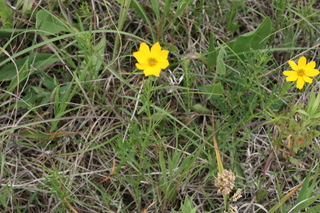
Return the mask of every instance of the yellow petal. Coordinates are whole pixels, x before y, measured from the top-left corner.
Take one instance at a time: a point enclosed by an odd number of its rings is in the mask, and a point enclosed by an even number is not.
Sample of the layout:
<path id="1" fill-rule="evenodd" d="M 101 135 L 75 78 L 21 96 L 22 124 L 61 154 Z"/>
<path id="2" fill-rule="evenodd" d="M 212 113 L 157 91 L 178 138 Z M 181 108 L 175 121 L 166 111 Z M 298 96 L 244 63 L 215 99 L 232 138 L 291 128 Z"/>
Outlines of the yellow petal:
<path id="1" fill-rule="evenodd" d="M 286 76 L 294 76 L 292 75 L 297 76 L 297 72 L 295 71 L 285 71 L 282 73 Z"/>
<path id="2" fill-rule="evenodd" d="M 302 89 L 304 85 L 304 81 L 302 77 L 300 77 L 297 79 L 296 86 L 298 89 Z"/>
<path id="3" fill-rule="evenodd" d="M 312 83 L 313 80 L 309 77 L 305 75 L 304 74 L 303 79 L 304 81 L 310 83 Z"/>
<path id="4" fill-rule="evenodd" d="M 289 64 L 293 70 L 295 70 L 299 69 L 298 65 L 293 61 L 291 60 L 287 62 L 289 63 Z"/>
<path id="5" fill-rule="evenodd" d="M 286 78 L 286 80 L 287 82 L 292 81 L 296 81 L 298 78 L 297 74 L 296 76 L 290 76 Z"/>
<path id="6" fill-rule="evenodd" d="M 141 53 L 142 54 L 146 57 L 149 57 L 150 55 L 150 50 L 149 46 L 145 43 L 141 43 L 140 46 L 139 50 Z"/>
<path id="7" fill-rule="evenodd" d="M 135 64 L 138 69 L 143 70 L 147 68 L 148 66 L 148 64 L 145 64 L 137 63 Z"/>
<path id="8" fill-rule="evenodd" d="M 319 70 L 315 69 L 309 70 L 310 69 L 306 70 L 305 71 L 305 75 L 310 76 L 308 77 L 313 77 L 319 75 L 319 73 L 320 75 Z"/>
<path id="9" fill-rule="evenodd" d="M 161 50 L 158 56 L 159 61 L 163 60 L 167 60 L 169 52 L 168 50 Z"/>
<path id="10" fill-rule="evenodd" d="M 304 68 L 306 65 L 307 60 L 306 57 L 303 56 L 299 58 L 298 63 L 299 68 Z"/>
<path id="11" fill-rule="evenodd" d="M 158 58 L 158 56 L 161 50 L 161 46 L 160 46 L 159 42 L 156 42 L 151 48 L 151 53 L 150 57 L 157 58 Z"/>
<path id="12" fill-rule="evenodd" d="M 314 61 L 310 61 L 305 67 L 304 69 L 306 70 L 310 69 L 310 70 L 315 68 L 316 64 L 316 62 Z"/>
<path id="13" fill-rule="evenodd" d="M 169 65 L 169 63 L 166 59 L 165 61 L 161 61 L 157 63 L 157 65 L 160 69 L 164 69 L 168 67 Z"/>
<path id="14" fill-rule="evenodd" d="M 139 63 L 146 64 L 147 62 L 148 57 L 146 57 L 143 53 L 139 51 L 140 52 L 134 52 L 133 55 Z"/>
<path id="15" fill-rule="evenodd" d="M 144 71 L 145 76 L 153 75 L 158 77 L 160 75 L 160 71 L 162 71 L 156 66 L 152 66 L 154 67 L 147 67 Z"/>

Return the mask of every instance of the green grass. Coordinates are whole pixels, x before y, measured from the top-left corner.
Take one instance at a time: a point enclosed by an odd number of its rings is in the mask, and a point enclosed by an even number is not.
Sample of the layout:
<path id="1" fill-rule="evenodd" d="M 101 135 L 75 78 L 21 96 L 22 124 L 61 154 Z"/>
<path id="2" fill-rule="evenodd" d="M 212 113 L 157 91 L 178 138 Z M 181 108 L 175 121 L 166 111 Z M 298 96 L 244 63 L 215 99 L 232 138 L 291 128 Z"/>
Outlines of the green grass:
<path id="1" fill-rule="evenodd" d="M 0 0 L 0 105 L 0 212 L 186 212 L 319 212 L 319 122 L 320 112 L 319 77 L 314 77 L 312 85 L 307 83 L 302 90 L 295 89 L 295 83 L 285 81 L 282 71 L 291 69 L 287 63 L 290 59 L 296 61 L 302 56 L 319 64 L 320 4 L 315 0 L 306 2 L 282 0 L 270 1 L 202 1 L 187 0 L 141 1 L 137 0 L 87 1 L 68 0 L 64 1 L 42 1 L 38 4 L 25 0 L 20 0 L 13 4 L 14 10 L 4 0 Z M 135 66 L 136 61 L 131 53 L 138 51 L 140 42 L 146 42 L 149 46 L 159 41 L 162 48 L 170 51 L 168 69 L 162 70 L 160 77 L 146 77 Z M 221 195 L 214 183 L 222 166 L 236 174 L 235 186 L 229 195 Z M 231 200 L 238 188 L 242 190 L 242 198 Z M 218 139 L 218 148 L 214 145 L 214 138 Z M 217 148 L 222 159 L 216 157 Z"/>

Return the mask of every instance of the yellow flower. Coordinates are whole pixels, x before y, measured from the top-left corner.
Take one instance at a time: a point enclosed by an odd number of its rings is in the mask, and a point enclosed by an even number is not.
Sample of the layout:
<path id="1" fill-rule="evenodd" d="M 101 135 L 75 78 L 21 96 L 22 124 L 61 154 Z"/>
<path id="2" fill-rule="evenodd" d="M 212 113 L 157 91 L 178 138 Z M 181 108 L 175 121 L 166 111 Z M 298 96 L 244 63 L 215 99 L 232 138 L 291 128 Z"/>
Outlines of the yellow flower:
<path id="1" fill-rule="evenodd" d="M 304 85 L 305 82 L 312 83 L 312 79 L 309 77 L 313 77 L 319 75 L 319 73 L 320 73 L 318 69 L 315 69 L 316 63 L 313 61 L 308 62 L 310 63 L 306 63 L 307 61 L 306 57 L 302 56 L 303 57 L 300 57 L 297 64 L 293 61 L 292 60 L 288 61 L 289 64 L 293 70 L 289 71 L 284 71 L 283 74 L 288 77 L 286 77 L 286 81 L 296 81 L 296 86 L 298 89 L 302 89 Z"/>
<path id="2" fill-rule="evenodd" d="M 144 72 L 145 76 L 153 75 L 158 77 L 160 74 L 161 69 L 166 69 L 169 65 L 169 63 L 167 59 L 168 57 L 169 51 L 167 50 L 161 50 L 161 46 L 160 46 L 159 42 L 156 42 L 151 48 L 151 52 L 149 46 L 145 43 L 141 43 L 140 46 L 139 51 L 133 53 L 133 55 L 139 63 L 136 63 L 136 67 Z"/>

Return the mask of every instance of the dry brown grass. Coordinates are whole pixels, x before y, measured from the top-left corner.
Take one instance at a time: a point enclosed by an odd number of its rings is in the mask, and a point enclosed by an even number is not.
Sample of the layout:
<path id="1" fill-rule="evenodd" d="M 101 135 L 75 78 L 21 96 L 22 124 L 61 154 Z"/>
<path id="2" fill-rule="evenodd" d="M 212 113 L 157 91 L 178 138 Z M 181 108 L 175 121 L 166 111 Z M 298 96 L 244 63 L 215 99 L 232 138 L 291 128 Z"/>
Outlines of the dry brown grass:
<path id="1" fill-rule="evenodd" d="M 129 55 L 137 48 L 140 41 L 129 36 L 122 36 L 119 57 L 113 60 L 112 56 L 116 34 L 96 34 L 92 38 L 95 43 L 103 36 L 107 36 L 105 60 L 108 66 L 101 70 L 97 79 L 81 82 L 84 88 L 93 88 L 94 92 L 91 97 L 89 91 L 79 90 L 68 105 L 67 109 L 79 108 L 64 115 L 59 122 L 59 127 L 55 132 L 50 133 L 51 122 L 55 119 L 53 100 L 43 106 L 17 107 L 17 103 L 30 91 L 31 85 L 45 88 L 41 72 L 31 75 L 12 91 L 8 91 L 10 81 L 1 82 L 0 97 L 4 97 L 0 104 L 0 132 L 6 131 L 1 137 L 1 178 L 0 209 L 4 212 L 169 212 L 174 209 L 179 211 L 186 195 L 193 196 L 193 204 L 200 207 L 197 212 L 222 212 L 224 200 L 214 186 L 213 179 L 217 171 L 211 144 L 204 147 L 205 154 L 200 155 L 183 179 L 181 185 L 177 182 L 176 197 L 169 201 L 160 188 L 161 170 L 159 163 L 159 154 L 162 149 L 168 158 L 177 150 L 183 150 L 180 161 L 194 154 L 198 147 L 189 141 L 202 142 L 199 138 L 193 137 L 187 128 L 198 130 L 202 134 L 204 140 L 211 139 L 206 127 L 211 125 L 211 116 L 185 111 L 190 103 L 183 102 L 183 92 L 171 97 L 162 91 L 152 97 L 157 106 L 165 107 L 170 101 L 169 109 L 174 111 L 172 115 L 182 121 L 184 125 L 166 120 L 161 128 L 155 130 L 161 143 L 156 142 L 146 149 L 148 168 L 143 169 L 144 174 L 139 178 L 139 171 L 122 157 L 134 156 L 132 160 L 140 161 L 140 147 L 131 147 L 132 155 L 122 153 L 121 141 L 131 140 L 128 134 L 134 123 L 140 124 L 145 121 L 145 114 L 137 115 L 137 101 L 125 97 L 140 97 L 132 88 L 140 89 L 144 79 L 141 75 L 126 75 L 134 69 L 134 59 L 122 55 Z M 235 33 L 231 33 L 226 26 L 226 14 L 231 1 L 219 4 L 218 1 L 194 1 L 175 23 L 170 23 L 163 33 L 163 42 L 175 45 L 180 50 L 171 54 L 170 62 L 179 61 L 188 56 L 197 56 L 190 59 L 190 66 L 194 77 L 189 89 L 212 84 L 213 78 L 201 77 L 211 75 L 197 54 L 207 53 L 210 33 L 214 33 L 216 42 L 228 42 L 238 36 L 251 31 L 262 21 L 262 16 L 273 17 L 277 27 L 270 48 L 284 47 L 293 41 L 286 37 L 283 23 L 277 23 L 280 18 L 276 8 L 272 8 L 273 1 L 246 1 L 237 13 L 235 20 L 241 25 Z M 244 178 L 238 176 L 241 181 L 237 182 L 239 188 L 243 188 L 242 198 L 231 205 L 238 205 L 238 212 L 263 212 L 262 208 L 269 209 L 279 200 L 280 192 L 285 194 L 302 181 L 314 160 L 314 150 L 305 152 L 299 165 L 289 164 L 273 146 L 274 139 L 280 140 L 276 128 L 272 125 L 248 127 L 229 135 L 227 143 L 243 140 L 243 147 L 238 147 L 239 163 L 244 173 Z M 53 8 L 52 13 L 76 22 L 79 14 L 84 30 L 94 29 L 115 30 L 121 9 L 118 1 L 87 1 L 87 6 L 80 8 L 85 1 L 32 1 L 32 13 L 21 14 L 22 5 L 14 12 L 15 28 L 28 29 L 34 27 L 36 11 Z M 152 42 L 149 26 L 138 16 L 134 9 L 130 9 L 125 20 L 123 31 L 139 36 Z M 44 40 L 35 34 L 23 33 L 11 40 L 6 50 L 10 56 Z M 318 43 L 319 28 L 313 32 L 299 31 L 299 27 L 312 30 L 306 21 L 295 27 L 295 43 L 301 47 L 311 47 Z M 69 85 L 74 67 L 60 63 L 44 70 L 46 74 L 57 79 L 61 85 Z M 81 66 L 79 46 L 63 47 L 73 40 L 54 43 L 72 58 L 76 67 Z M 292 50 L 273 51 L 274 60 L 269 69 L 275 69 L 286 62 L 292 55 Z M 207 104 L 205 96 L 195 92 L 190 94 L 190 99 L 195 103 Z M 222 153 L 226 168 L 236 160 L 230 158 L 228 149 L 222 148 L 227 153 Z M 154 21 L 154 15 L 149 4 L 141 1 L 150 19 Z M 33 138 L 29 135 L 39 130 L 46 132 L 46 136 Z M 49 45 L 35 50 L 39 52 L 53 52 Z M 112 74 L 111 69 L 123 73 L 123 80 Z M 293 22 L 300 19 L 299 15 L 290 13 L 282 16 L 292 16 Z M 0 41 L 0 46 L 4 46 L 11 37 L 2 37 Z M 171 69 L 178 74 L 182 64 L 178 64 Z M 308 53 L 314 57 L 319 54 L 319 50 L 315 49 Z M 166 78 L 161 78 L 156 85 L 166 84 Z M 279 75 L 272 73 L 272 77 L 278 82 Z M 224 115 L 216 114 L 223 124 Z M 314 4 L 313 10 L 320 9 L 319 4 Z M 135 136 L 146 137 L 143 133 L 138 132 Z M 288 201 L 294 203 L 297 194 Z M 8 55 L 2 54 L 0 59 L 4 60 Z M 296 4 L 308 4 L 296 0 Z M 176 135 L 184 131 L 188 132 L 184 135 Z M 140 183 L 132 184 L 141 177 Z M 274 158 L 267 159 L 274 152 Z M 260 176 L 265 172 L 266 176 Z"/>

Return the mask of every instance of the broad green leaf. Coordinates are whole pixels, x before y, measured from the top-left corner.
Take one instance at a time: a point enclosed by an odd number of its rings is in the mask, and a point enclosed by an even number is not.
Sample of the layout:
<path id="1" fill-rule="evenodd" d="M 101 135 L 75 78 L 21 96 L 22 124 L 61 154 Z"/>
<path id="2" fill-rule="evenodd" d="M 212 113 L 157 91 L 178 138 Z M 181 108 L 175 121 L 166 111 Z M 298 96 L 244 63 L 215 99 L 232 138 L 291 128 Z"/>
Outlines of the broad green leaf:
<path id="1" fill-rule="evenodd" d="M 289 159 L 290 163 L 294 164 L 298 164 L 299 162 L 299 160 L 293 157 L 289 157 Z M 296 151 L 298 150 L 293 150 Z M 293 147 L 293 149 L 294 149 L 294 148 Z"/>
<path id="2" fill-rule="evenodd" d="M 25 60 L 19 59 L 15 61 L 15 64 L 12 62 L 4 67 L 0 70 L 0 81 L 3 80 L 8 80 L 13 78 L 18 73 L 19 67 L 20 67 L 24 64 Z M 15 65 L 16 63 L 17 67 L 16 69 Z M 18 71 L 17 69 L 18 67 Z"/>
<path id="3" fill-rule="evenodd" d="M 209 109 L 204 106 L 203 106 L 200 104 L 197 104 L 193 105 L 191 109 L 198 113 L 203 114 L 211 114 L 212 112 L 213 111 Z"/>
<path id="4" fill-rule="evenodd" d="M 68 27 L 57 17 L 53 15 L 53 14 L 46 10 L 42 10 L 38 12 L 37 11 L 36 20 L 36 28 L 43 31 L 47 32 L 49 34 L 56 34 L 62 31 L 68 31 Z"/>
<path id="5" fill-rule="evenodd" d="M 179 50 L 179 49 L 176 45 L 169 43 L 165 42 L 161 42 L 161 45 L 165 46 L 164 47 L 164 49 L 168 50 L 170 52 L 178 52 Z"/>
<path id="6" fill-rule="evenodd" d="M 248 53 L 252 50 L 256 50 L 263 49 L 267 41 L 267 37 L 271 34 L 272 27 L 272 23 L 269 17 L 266 17 L 256 30 L 253 31 L 240 36 L 235 40 L 228 43 L 228 45 L 232 51 L 242 59 L 244 58 L 244 53 Z"/>
<path id="7" fill-rule="evenodd" d="M 56 55 L 48 53 L 37 53 L 39 54 L 35 54 L 27 56 L 26 57 L 15 60 L 15 63 L 11 62 L 11 63 L 3 67 L 0 71 L 0 80 L 6 80 L 11 79 L 16 76 L 17 72 L 19 72 L 20 68 L 24 65 L 26 61 L 33 62 L 32 67 L 36 69 L 39 69 L 57 62 L 59 61 L 59 59 Z M 18 69 L 17 71 L 15 65 L 16 64 L 16 65 Z"/>
<path id="8" fill-rule="evenodd" d="M 271 106 L 271 108 L 275 111 L 279 111 L 280 110 L 284 103 L 284 101 L 282 100 L 278 100 L 274 102 Z"/>
<path id="9" fill-rule="evenodd" d="M 13 10 L 7 5 L 6 0 L 0 0 L 0 17 L 2 21 L 2 27 L 9 28 L 11 28 L 13 24 L 12 16 Z"/>
<path id="10" fill-rule="evenodd" d="M 214 102 L 214 98 L 216 98 L 222 96 L 224 93 L 223 87 L 221 83 L 222 82 L 219 82 L 212 85 L 202 86 L 198 86 L 197 88 L 206 95 L 207 99 L 213 104 Z"/>

